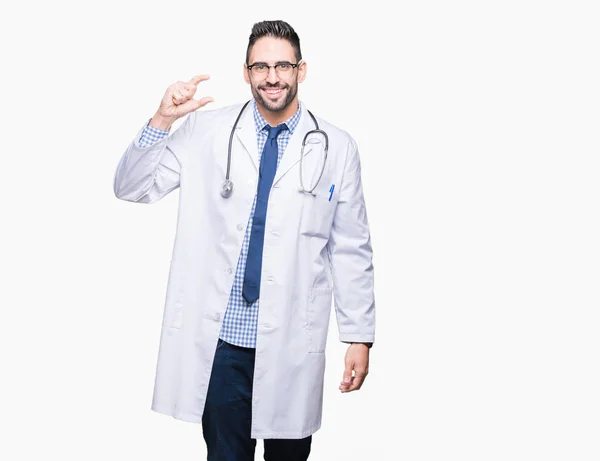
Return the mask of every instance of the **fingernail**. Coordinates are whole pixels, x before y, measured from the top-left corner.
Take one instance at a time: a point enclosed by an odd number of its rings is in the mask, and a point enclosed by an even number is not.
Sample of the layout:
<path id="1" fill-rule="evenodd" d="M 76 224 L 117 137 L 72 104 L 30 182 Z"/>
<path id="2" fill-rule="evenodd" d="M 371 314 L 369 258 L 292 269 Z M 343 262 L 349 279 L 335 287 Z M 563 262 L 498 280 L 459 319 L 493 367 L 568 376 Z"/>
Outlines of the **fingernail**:
<path id="1" fill-rule="evenodd" d="M 350 378 L 349 377 L 345 377 L 344 380 L 345 384 L 346 383 L 350 382 Z"/>

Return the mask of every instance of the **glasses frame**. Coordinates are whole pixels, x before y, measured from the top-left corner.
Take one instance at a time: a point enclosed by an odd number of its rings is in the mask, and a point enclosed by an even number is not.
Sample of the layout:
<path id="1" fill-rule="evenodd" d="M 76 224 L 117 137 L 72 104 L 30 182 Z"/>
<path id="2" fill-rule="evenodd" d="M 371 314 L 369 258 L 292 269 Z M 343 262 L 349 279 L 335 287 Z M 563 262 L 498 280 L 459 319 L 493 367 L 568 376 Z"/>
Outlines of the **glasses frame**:
<path id="1" fill-rule="evenodd" d="M 263 62 L 256 62 L 252 64 L 246 64 L 246 68 L 251 72 L 254 67 L 259 64 L 265 65 L 267 68 L 267 72 L 264 73 L 264 75 L 268 75 L 270 72 L 270 68 L 274 68 L 275 71 L 277 75 L 281 75 L 277 69 L 277 66 L 283 64 L 287 64 L 293 67 L 292 68 L 292 69 L 296 69 L 301 63 L 302 65 L 303 60 L 301 58 L 301 60 L 294 64 L 287 61 L 282 61 L 278 62 L 274 65 L 269 65 Z"/>

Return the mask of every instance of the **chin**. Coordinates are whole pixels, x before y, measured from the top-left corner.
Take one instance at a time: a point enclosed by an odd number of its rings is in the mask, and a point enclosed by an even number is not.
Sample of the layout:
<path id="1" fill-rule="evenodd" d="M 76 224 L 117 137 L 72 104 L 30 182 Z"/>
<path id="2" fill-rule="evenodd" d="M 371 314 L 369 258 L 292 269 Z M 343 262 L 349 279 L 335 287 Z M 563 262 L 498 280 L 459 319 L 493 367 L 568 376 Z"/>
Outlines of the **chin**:
<path id="1" fill-rule="evenodd" d="M 279 101 L 272 101 L 264 97 L 259 93 L 258 101 L 268 110 L 272 112 L 281 112 L 285 110 L 289 104 L 286 100 L 284 94 Z"/>
<path id="2" fill-rule="evenodd" d="M 289 103 L 285 105 L 285 101 L 281 101 L 283 102 L 274 105 L 263 100 L 263 106 L 268 110 L 272 112 L 283 112 L 289 105 Z"/>

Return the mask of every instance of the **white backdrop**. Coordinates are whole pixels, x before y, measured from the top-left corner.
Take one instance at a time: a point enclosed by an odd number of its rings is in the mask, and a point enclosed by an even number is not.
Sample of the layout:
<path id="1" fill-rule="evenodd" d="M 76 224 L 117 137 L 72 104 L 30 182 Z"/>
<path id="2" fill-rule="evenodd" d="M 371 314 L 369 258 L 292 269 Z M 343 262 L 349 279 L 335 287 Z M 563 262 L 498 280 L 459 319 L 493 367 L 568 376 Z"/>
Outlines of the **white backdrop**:
<path id="1" fill-rule="evenodd" d="M 323 428 L 314 436 L 311 460 L 441 461 L 600 460 L 600 360 L 599 128 L 600 116 L 599 16 L 595 1 L 538 1 L 302 2 L 107 1 L 92 3 L 59 1 L 3 6 L 0 31 L 2 46 L 2 274 L 0 338 L 1 460 L 205 460 L 201 427 L 152 413 L 150 407 L 163 303 L 175 228 L 178 191 L 151 206 L 118 201 L 111 190 L 114 171 L 128 143 L 155 111 L 168 84 L 205 72 L 212 77 L 199 91 L 216 99 L 211 108 L 244 101 L 251 96 L 241 71 L 252 23 L 267 19 L 285 19 L 298 31 L 309 74 L 299 96 L 313 112 L 351 133 L 360 147 L 365 195 L 375 251 L 377 330 L 369 376 L 361 392 L 339 394 L 345 346 L 338 343 L 335 323 L 331 324 Z"/>

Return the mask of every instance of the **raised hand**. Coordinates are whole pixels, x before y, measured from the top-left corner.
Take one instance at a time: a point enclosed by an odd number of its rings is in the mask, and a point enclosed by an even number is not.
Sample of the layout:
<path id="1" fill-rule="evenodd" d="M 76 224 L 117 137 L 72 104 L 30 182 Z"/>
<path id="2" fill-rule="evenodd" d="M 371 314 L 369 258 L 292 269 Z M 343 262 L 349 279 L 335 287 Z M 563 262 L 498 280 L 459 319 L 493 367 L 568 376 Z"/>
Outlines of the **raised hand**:
<path id="1" fill-rule="evenodd" d="M 179 81 L 174 83 L 168 87 L 161 101 L 160 106 L 155 115 L 151 120 L 150 125 L 163 129 L 169 129 L 172 124 L 178 119 L 204 106 L 210 102 L 215 100 L 211 97 L 204 97 L 198 100 L 194 98 L 199 83 L 209 79 L 210 75 L 197 75 L 187 82 Z"/>

